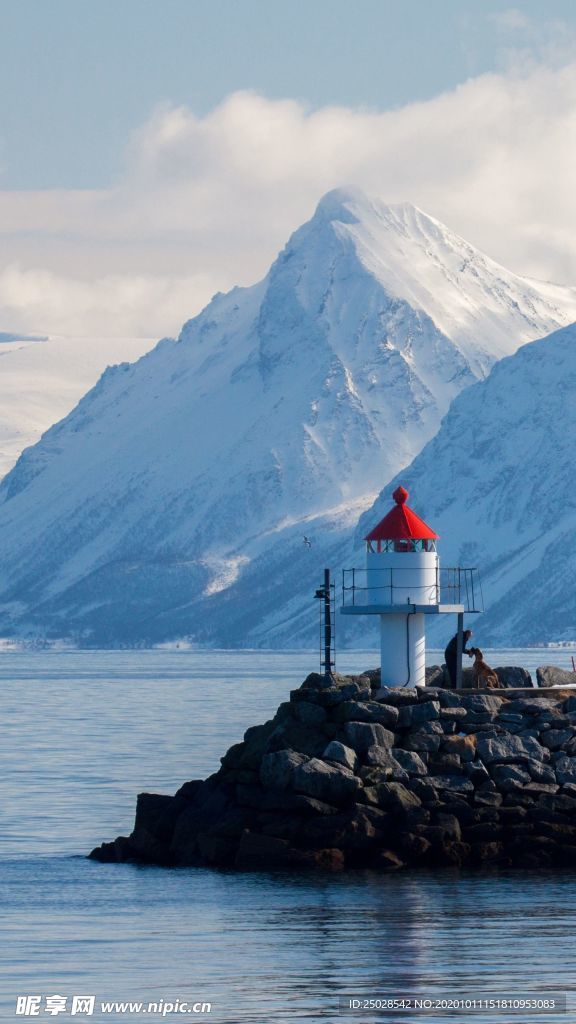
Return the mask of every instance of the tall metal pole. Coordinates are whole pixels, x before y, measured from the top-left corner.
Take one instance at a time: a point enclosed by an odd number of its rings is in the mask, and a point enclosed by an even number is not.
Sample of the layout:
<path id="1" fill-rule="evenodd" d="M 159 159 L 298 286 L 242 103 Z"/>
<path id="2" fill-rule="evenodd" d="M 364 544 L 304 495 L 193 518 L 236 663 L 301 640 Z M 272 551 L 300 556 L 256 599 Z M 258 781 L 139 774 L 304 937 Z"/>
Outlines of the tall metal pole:
<path id="1" fill-rule="evenodd" d="M 330 568 L 324 569 L 324 665 L 326 677 L 331 676 L 332 663 L 331 658 L 332 635 L 331 618 L 331 595 Z"/>
<path id="2" fill-rule="evenodd" d="M 456 671 L 456 689 L 462 689 L 462 667 L 463 645 L 463 637 L 464 613 L 458 613 L 457 644 Z"/>

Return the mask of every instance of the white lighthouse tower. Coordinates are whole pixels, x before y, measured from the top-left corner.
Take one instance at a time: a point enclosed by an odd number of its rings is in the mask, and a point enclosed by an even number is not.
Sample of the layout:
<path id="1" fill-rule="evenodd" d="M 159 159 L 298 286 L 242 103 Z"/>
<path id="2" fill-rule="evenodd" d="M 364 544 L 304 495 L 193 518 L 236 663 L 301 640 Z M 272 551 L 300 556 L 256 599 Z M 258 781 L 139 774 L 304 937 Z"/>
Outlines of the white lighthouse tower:
<path id="1" fill-rule="evenodd" d="M 408 491 L 400 485 L 393 493 L 394 506 L 366 537 L 366 571 L 345 570 L 343 614 L 378 614 L 380 622 L 381 676 L 382 686 L 425 686 L 425 631 L 426 615 L 449 613 L 458 614 L 458 634 L 462 634 L 464 606 L 458 603 L 442 604 L 440 592 L 440 569 L 436 543 L 439 536 L 407 506 Z M 452 583 L 447 586 L 452 600 L 460 598 L 461 574 L 475 571 L 450 569 Z"/>

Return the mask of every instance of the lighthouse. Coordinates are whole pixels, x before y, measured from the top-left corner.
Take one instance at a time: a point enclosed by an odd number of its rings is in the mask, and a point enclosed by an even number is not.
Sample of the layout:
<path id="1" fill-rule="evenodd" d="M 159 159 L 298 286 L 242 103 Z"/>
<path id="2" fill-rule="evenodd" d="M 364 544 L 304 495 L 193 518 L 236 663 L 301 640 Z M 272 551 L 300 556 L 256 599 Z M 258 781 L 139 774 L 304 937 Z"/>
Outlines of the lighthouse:
<path id="1" fill-rule="evenodd" d="M 474 597 L 475 569 L 451 568 L 444 571 L 442 579 L 437 548 L 438 534 L 407 505 L 408 491 L 400 485 L 392 494 L 394 506 L 366 537 L 366 570 L 344 570 L 342 613 L 350 615 L 375 615 L 380 619 L 381 686 L 425 686 L 426 616 L 450 613 L 458 616 L 458 636 L 462 638 L 464 612 L 476 612 Z M 459 602 L 464 588 L 467 598 L 466 607 Z"/>

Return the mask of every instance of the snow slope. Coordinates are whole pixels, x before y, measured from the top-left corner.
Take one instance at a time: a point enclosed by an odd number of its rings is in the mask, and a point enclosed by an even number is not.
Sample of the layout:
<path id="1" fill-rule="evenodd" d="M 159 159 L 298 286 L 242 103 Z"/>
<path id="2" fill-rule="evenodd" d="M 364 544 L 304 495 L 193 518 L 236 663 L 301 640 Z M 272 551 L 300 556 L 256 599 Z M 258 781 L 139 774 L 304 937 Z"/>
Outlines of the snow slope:
<path id="1" fill-rule="evenodd" d="M 439 549 L 443 565 L 476 565 L 481 569 L 486 612 L 470 621 L 480 646 L 507 644 L 520 646 L 552 641 L 576 639 L 576 493 L 574 473 L 574 443 L 576 436 L 576 324 L 524 347 L 495 366 L 487 380 L 472 387 L 455 400 L 438 433 L 408 468 L 388 485 L 375 504 L 360 520 L 356 538 L 389 507 L 391 490 L 400 479 L 411 490 L 415 508 L 421 510 L 440 535 Z"/>
<path id="2" fill-rule="evenodd" d="M 0 479 L 12 468 L 23 449 L 35 443 L 44 431 L 72 410 L 82 396 L 97 380 L 107 365 L 126 360 L 135 360 L 152 346 L 152 340 L 140 338 L 46 337 L 22 337 L 5 332 L 0 334 Z"/>
<path id="3" fill-rule="evenodd" d="M 349 546 L 359 512 L 370 505 L 383 482 L 409 463 L 436 431 L 453 397 L 465 386 L 483 378 L 496 358 L 576 317 L 576 292 L 517 278 L 411 205 L 387 206 L 356 191 L 337 190 L 323 198 L 312 220 L 296 231 L 262 283 L 215 297 L 201 314 L 185 326 L 177 342 L 166 340 L 134 364 L 109 369 L 71 414 L 27 450 L 0 487 L 0 632 L 73 637 L 87 643 L 160 642 L 179 635 L 218 645 L 308 644 L 316 638 L 316 609 L 309 598 L 325 563 L 336 565 Z"/>

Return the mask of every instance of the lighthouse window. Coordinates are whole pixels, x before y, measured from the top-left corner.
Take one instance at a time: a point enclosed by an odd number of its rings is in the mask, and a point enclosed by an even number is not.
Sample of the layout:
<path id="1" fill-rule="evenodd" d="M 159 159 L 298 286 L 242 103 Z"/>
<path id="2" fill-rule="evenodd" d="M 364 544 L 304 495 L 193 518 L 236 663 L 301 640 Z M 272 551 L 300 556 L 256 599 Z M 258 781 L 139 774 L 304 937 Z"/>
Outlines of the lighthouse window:
<path id="1" fill-rule="evenodd" d="M 395 542 L 394 550 L 398 552 L 407 552 L 415 550 L 415 542 L 411 540 L 403 540 Z"/>
<path id="2" fill-rule="evenodd" d="M 367 541 L 367 550 L 372 553 L 391 552 L 417 552 L 421 551 L 428 552 L 436 552 L 436 542 L 432 539 L 423 539 L 419 540 L 407 539 L 401 540 L 378 540 L 375 548 L 371 541 Z"/>

